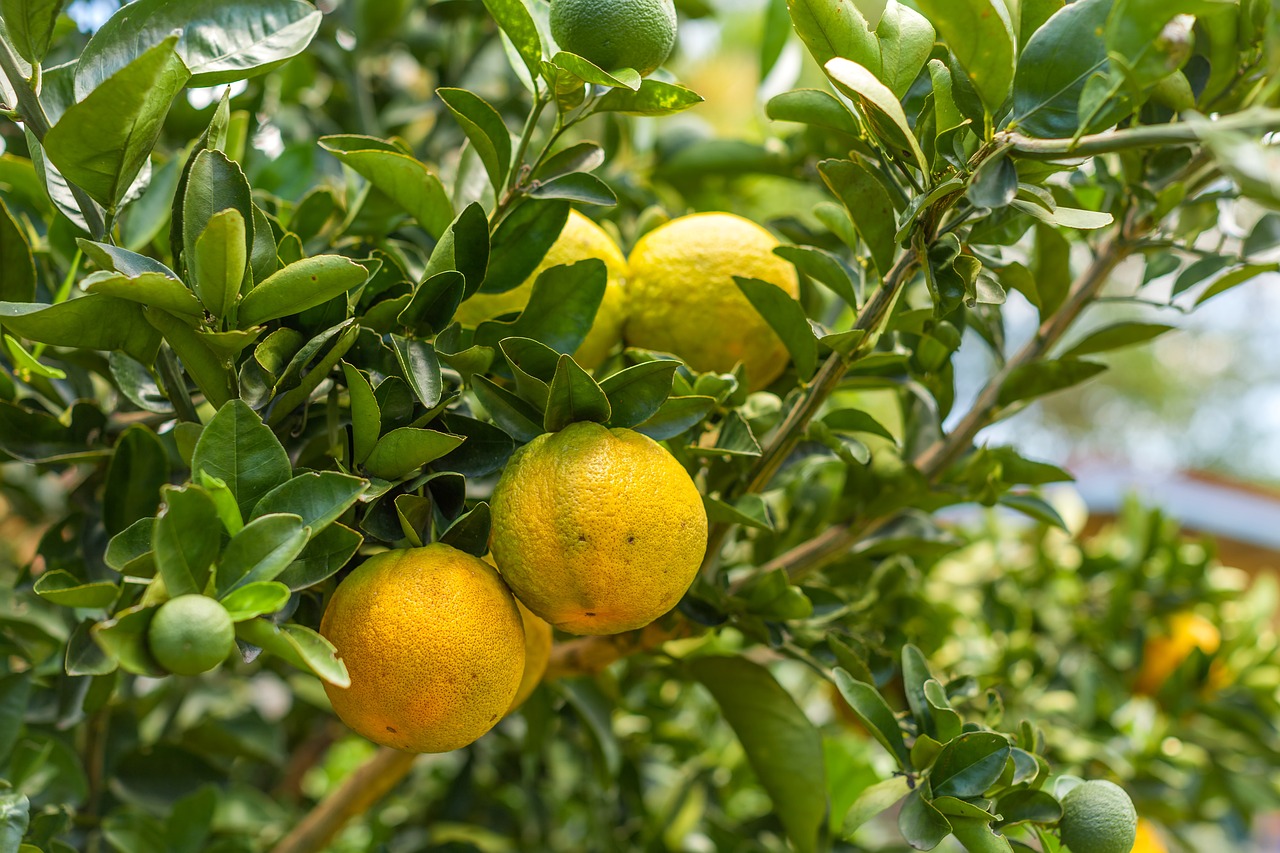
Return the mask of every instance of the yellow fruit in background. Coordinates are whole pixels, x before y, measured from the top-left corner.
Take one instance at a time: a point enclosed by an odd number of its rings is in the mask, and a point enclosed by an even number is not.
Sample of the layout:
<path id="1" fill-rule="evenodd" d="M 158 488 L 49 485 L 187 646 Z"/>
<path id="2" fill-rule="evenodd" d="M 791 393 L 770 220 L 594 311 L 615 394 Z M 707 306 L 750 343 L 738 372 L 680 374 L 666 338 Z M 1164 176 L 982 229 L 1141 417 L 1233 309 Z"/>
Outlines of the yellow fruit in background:
<path id="1" fill-rule="evenodd" d="M 1137 826 L 1137 833 L 1131 853 L 1168 853 L 1168 849 L 1153 824 L 1145 818 L 1139 818 Z"/>
<path id="2" fill-rule="evenodd" d="M 1207 655 L 1215 654 L 1221 646 L 1221 636 L 1217 627 L 1203 616 L 1189 611 L 1172 615 L 1168 622 L 1167 633 L 1149 638 L 1145 646 L 1140 669 L 1135 688 L 1137 693 L 1149 695 L 1157 695 L 1165 683 L 1197 648 Z M 1224 670 L 1215 666 L 1211 672 L 1210 683 L 1223 681 Z"/>
<path id="3" fill-rule="evenodd" d="M 574 355 L 579 364 L 588 369 L 598 367 L 621 340 L 626 313 L 626 293 L 623 286 L 627 276 L 627 260 L 608 233 L 596 223 L 573 209 L 560 236 L 531 276 L 513 290 L 495 294 L 479 293 L 462 303 L 455 315 L 456 320 L 469 326 L 506 314 L 522 311 L 527 306 L 536 278 L 551 267 L 571 264 L 596 257 L 605 263 L 608 274 L 606 291 L 591 330 Z"/>
<path id="4" fill-rule="evenodd" d="M 783 373 L 789 358 L 785 346 L 735 283 L 734 276 L 759 279 L 776 285 L 795 298 L 800 291 L 794 266 L 772 252 L 780 242 L 763 227 L 730 213 L 705 213 L 677 218 L 647 234 L 637 243 L 629 258 L 628 313 L 624 334 L 627 345 L 677 355 L 696 371 L 728 373 L 739 361 L 745 366 L 750 387 L 755 391 L 767 386 Z"/>
<path id="5" fill-rule="evenodd" d="M 550 21 L 553 36 L 561 49 L 583 57 L 605 71 L 614 71 L 624 67 L 635 69 L 642 77 L 652 73 L 667 59 L 674 45 L 677 32 L 677 17 L 672 0 L 552 0 L 550 7 Z"/>
<path id="6" fill-rule="evenodd" d="M 707 518 L 700 494 L 685 469 L 658 443 L 632 430 L 607 428 L 595 423 L 574 423 L 557 433 L 540 435 L 514 454 L 491 497 L 493 555 L 506 581 L 530 610 L 559 629 L 576 634 L 611 634 L 643 627 L 674 608 L 697 574 L 707 543 Z"/>
<path id="7" fill-rule="evenodd" d="M 551 625 L 531 612 L 518 598 L 516 602 L 521 615 L 525 633 L 525 664 L 523 676 L 511 708 L 513 710 L 525 702 L 541 682 L 549 663 L 553 641 L 553 630 Z"/>
<path id="8" fill-rule="evenodd" d="M 525 634 L 514 598 L 496 571 L 477 558 L 441 543 L 422 548 L 385 552 L 368 559 L 341 583 L 331 598 L 319 630 L 334 645 L 350 673 L 351 687 L 324 686 L 336 713 L 348 726 L 373 742 L 411 752 L 445 752 L 467 745 L 486 733 L 509 709 L 522 679 L 525 662 Z"/>

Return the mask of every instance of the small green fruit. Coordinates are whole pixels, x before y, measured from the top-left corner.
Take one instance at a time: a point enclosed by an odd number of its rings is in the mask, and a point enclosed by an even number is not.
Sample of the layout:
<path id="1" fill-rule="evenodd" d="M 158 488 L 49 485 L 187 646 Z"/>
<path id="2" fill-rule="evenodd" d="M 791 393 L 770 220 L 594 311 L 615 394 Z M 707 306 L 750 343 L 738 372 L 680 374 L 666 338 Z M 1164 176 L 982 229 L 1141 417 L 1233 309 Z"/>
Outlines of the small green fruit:
<path id="1" fill-rule="evenodd" d="M 1129 796 L 1121 787 L 1108 781 L 1087 781 L 1070 790 L 1062 800 L 1063 814 L 1059 826 L 1061 841 L 1074 853 L 1130 853 L 1136 838 L 1137 812 Z"/>
<path id="2" fill-rule="evenodd" d="M 234 647 L 235 634 L 232 619 L 223 606 L 214 599 L 199 594 L 189 594 L 176 597 L 163 604 L 152 619 L 148 631 L 148 642 L 153 656 L 166 670 L 179 675 L 196 675 L 212 670 L 228 656 Z"/>
<path id="3" fill-rule="evenodd" d="M 553 36 L 563 50 L 581 56 L 607 72 L 626 67 L 634 69 L 643 77 L 653 72 L 667 59 L 674 45 L 677 32 L 677 16 L 671 0 L 551 0 L 550 21 Z"/>

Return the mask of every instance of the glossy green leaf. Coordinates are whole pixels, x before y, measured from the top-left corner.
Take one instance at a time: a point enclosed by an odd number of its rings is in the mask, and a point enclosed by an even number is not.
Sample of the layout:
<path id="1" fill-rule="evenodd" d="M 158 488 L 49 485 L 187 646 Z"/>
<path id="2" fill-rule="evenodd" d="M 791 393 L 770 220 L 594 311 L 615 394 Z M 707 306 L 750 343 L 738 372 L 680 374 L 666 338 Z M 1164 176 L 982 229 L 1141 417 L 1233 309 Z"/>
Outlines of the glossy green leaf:
<path id="1" fill-rule="evenodd" d="M 81 187 L 98 203 L 112 210 L 122 200 L 147 161 L 158 139 L 173 99 L 188 81 L 189 73 L 174 50 L 177 39 L 171 36 L 158 43 L 86 94 L 83 99 L 70 105 L 46 135 L 42 143 L 48 158 L 68 180 Z"/>
<path id="2" fill-rule="evenodd" d="M 677 84 L 645 78 L 637 92 L 624 88 L 616 88 L 608 92 L 596 102 L 595 112 L 617 112 L 638 116 L 663 116 L 675 114 L 703 102 L 703 98 L 691 90 Z"/>
<path id="3" fill-rule="evenodd" d="M 607 396 L 611 413 L 608 423 L 614 427 L 633 427 L 646 421 L 657 413 L 670 395 L 675 372 L 679 366 L 679 362 L 667 360 L 656 360 L 638 364 L 615 373 L 604 379 L 599 386 Z"/>
<path id="4" fill-rule="evenodd" d="M 836 668 L 833 673 L 838 690 L 869 733 L 889 751 L 904 769 L 910 767 L 910 756 L 903 740 L 901 729 L 893 712 L 874 686 L 858 681 L 842 668 Z"/>
<path id="5" fill-rule="evenodd" d="M 556 266 L 543 272 L 536 280 L 528 303 L 517 319 L 509 322 L 486 321 L 476 329 L 475 344 L 496 347 L 501 340 L 512 337 L 521 337 L 533 339 L 561 353 L 574 353 L 589 332 L 606 289 L 607 271 L 603 261 L 593 258 L 568 266 Z"/>
<path id="6" fill-rule="evenodd" d="M 824 66 L 827 75 L 840 90 L 860 104 L 870 123 L 872 129 L 883 144 L 897 156 L 927 172 L 927 162 L 913 133 L 897 96 L 863 66 L 847 59 L 837 57 L 828 61 Z"/>
<path id="7" fill-rule="evenodd" d="M 445 232 L 433 250 L 423 275 L 424 281 L 443 272 L 456 270 L 462 273 L 466 281 L 464 298 L 469 297 L 479 290 L 486 276 L 490 259 L 490 239 L 488 219 L 481 204 L 473 203 L 464 209 Z"/>
<path id="8" fill-rule="evenodd" d="M 146 321 L 155 329 L 160 332 L 181 361 L 182 365 L 210 404 L 219 408 L 235 397 L 235 376 L 231 371 L 226 359 L 212 348 L 192 326 L 188 318 L 180 318 L 162 309 L 148 308 L 146 312 Z M 171 390 L 175 394 L 186 394 L 186 387 Z"/>
<path id="9" fill-rule="evenodd" d="M 591 376 L 568 355 L 561 355 L 555 375 L 549 387 L 548 401 L 544 419 L 544 427 L 547 432 L 557 432 L 572 423 L 581 421 L 600 423 L 608 423 L 611 413 L 609 398 Z"/>
<path id="10" fill-rule="evenodd" d="M 0 0 L 0 14 L 9 38 L 19 55 L 29 63 L 41 63 L 49 49 L 58 17 L 67 4 L 67 0 Z"/>
<path id="11" fill-rule="evenodd" d="M 902 667 L 903 689 L 913 716 L 921 730 L 925 733 L 940 739 L 930 706 L 925 697 L 925 683 L 932 678 L 927 661 L 921 651 L 915 645 L 907 644 L 902 648 Z"/>
<path id="12" fill-rule="evenodd" d="M 320 146 L 351 168 L 417 220 L 418 224 L 434 237 L 439 238 L 454 219 L 453 205 L 439 177 L 423 164 L 391 144 L 372 137 L 342 135 L 322 137 Z"/>
<path id="13" fill-rule="evenodd" d="M 112 569 L 123 574 L 140 575 L 135 569 L 144 559 L 151 562 L 152 538 L 155 518 L 142 518 L 113 536 L 109 540 L 103 559 L 106 565 Z"/>
<path id="14" fill-rule="evenodd" d="M 798 271 L 824 285 L 843 300 L 849 306 L 856 307 L 858 303 L 853 274 L 846 263 L 835 254 L 821 249 L 805 246 L 784 246 L 775 247 L 774 253 L 794 264 Z"/>
<path id="15" fill-rule="evenodd" d="M 1118 323 L 1096 330 L 1074 345 L 1063 354 L 1062 358 L 1075 358 L 1113 350 L 1144 343 L 1162 335 L 1176 327 L 1165 324 L 1135 323 Z"/>
<path id="16" fill-rule="evenodd" d="M 961 816 L 954 816 L 949 818 L 953 833 L 969 853 L 1013 853 L 1013 849 L 1008 839 L 1001 835 L 995 834 L 990 827 L 989 821 L 981 818 Z"/>
<path id="17" fill-rule="evenodd" d="M 528 279 L 542 262 L 548 251 L 559 237 L 567 221 L 570 208 L 568 202 L 561 200 L 528 201 L 519 206 L 499 224 L 493 235 L 488 271 L 480 293 L 502 293 L 517 287 Z"/>
<path id="18" fill-rule="evenodd" d="M 90 294 L 52 305 L 33 303 L 0 302 L 0 324 L 10 333 L 41 343 L 82 349 L 121 350 L 144 364 L 151 364 L 160 342 L 160 335 L 145 319 L 142 306 L 135 302 L 101 294 Z"/>
<path id="19" fill-rule="evenodd" d="M 1046 501 L 1034 495 L 1018 493 L 1008 493 L 1000 496 L 999 500 L 1000 504 L 1011 508 L 1038 521 L 1060 529 L 1066 532 L 1070 532 L 1069 528 L 1056 509 Z"/>
<path id="20" fill-rule="evenodd" d="M 284 513 L 258 515 L 230 540 L 218 561 L 216 590 L 219 597 L 246 585 L 272 581 L 284 571 L 302 551 L 310 536 L 311 530 L 299 515 Z"/>
<path id="21" fill-rule="evenodd" d="M 867 433 L 896 441 L 895 436 L 884 426 L 867 412 L 856 409 L 838 409 L 825 414 L 820 420 L 833 430 L 838 431 L 856 433 Z"/>
<path id="22" fill-rule="evenodd" d="M 943 40 L 952 50 L 980 95 L 989 113 L 994 114 L 1007 98 L 1014 78 L 1017 31 L 1010 18 L 1008 8 L 1002 0 L 919 0 L 920 8 L 937 28 Z"/>
<path id="23" fill-rule="evenodd" d="M 432 345 L 425 341 L 393 335 L 392 340 L 393 347 L 404 377 L 421 403 L 428 408 L 432 408 L 440 401 L 443 391 L 443 387 L 438 358 Z"/>
<path id="24" fill-rule="evenodd" d="M 1036 362 L 1015 368 L 1006 378 L 1000 389 L 998 404 L 1004 406 L 1052 393 L 1083 382 L 1106 370 L 1106 366 L 1093 362 L 1062 359 L 1064 360 Z"/>
<path id="25" fill-rule="evenodd" d="M 862 791 L 844 816 L 841 831 L 842 838 L 850 839 L 856 830 L 878 815 L 888 810 L 907 795 L 911 790 L 906 776 L 895 776 L 871 786 Z"/>
<path id="26" fill-rule="evenodd" d="M 618 200 L 616 194 L 602 179 L 584 172 L 577 172 L 539 183 L 528 191 L 530 196 L 541 199 L 560 199 L 583 204 L 602 206 L 615 206 Z"/>
<path id="27" fill-rule="evenodd" d="M 573 76 L 569 79 L 611 88 L 624 88 L 636 93 L 642 85 L 642 79 L 635 69 L 602 69 L 583 57 L 561 50 L 552 57 L 551 63 Z M 581 83 L 571 83 L 567 85 L 577 88 Z"/>
<path id="28" fill-rule="evenodd" d="M 1007 739 L 1001 735 L 989 732 L 973 732 L 960 736 L 946 745 L 936 760 L 930 775 L 931 786 L 935 796 L 952 796 L 962 799 L 980 796 L 999 779 L 1009 757 L 1011 747 Z"/>
<path id="29" fill-rule="evenodd" d="M 482 478 L 503 468 L 516 448 L 511 436 L 498 427 L 484 421 L 453 412 L 444 414 L 441 418 L 442 425 L 450 434 L 462 436 L 465 440 L 461 446 L 436 462 L 434 467 L 442 472 L 447 471 L 457 472 L 467 478 Z"/>
<path id="30" fill-rule="evenodd" d="M 290 479 L 292 470 L 287 454 L 273 432 L 264 424 L 259 416 L 242 401 L 234 400 L 221 408 L 205 427 L 196 445 L 192 463 L 193 472 L 204 472 L 225 482 L 235 496 L 244 518 L 250 518 L 256 505 L 262 497 Z"/>
<path id="31" fill-rule="evenodd" d="M 550 384 L 555 376 L 560 362 L 561 354 L 554 349 L 529 338 L 513 337 L 502 340 L 499 346 L 514 376 L 518 395 L 536 409 L 545 411 L 550 390 Z"/>
<path id="32" fill-rule="evenodd" d="M 712 396 L 670 396 L 655 414 L 635 427 L 636 431 L 658 441 L 671 439 L 689 430 L 699 423 L 717 407 L 717 401 Z"/>
<path id="33" fill-rule="evenodd" d="M 1196 300 L 1196 305 L 1201 304 L 1211 298 L 1252 280 L 1263 274 L 1280 272 L 1280 263 L 1246 265 L 1225 274 L 1216 279 Z"/>
<path id="34" fill-rule="evenodd" d="M 860 133 L 857 120 L 846 105 L 829 92 L 816 89 L 800 89 L 777 95 L 770 99 L 766 106 L 767 115 L 772 120 L 802 123 L 855 136 Z"/>
<path id="35" fill-rule="evenodd" d="M 365 463 L 365 469 L 375 476 L 388 480 L 399 480 L 418 470 L 424 465 L 444 456 L 463 443 L 462 437 L 436 431 L 406 427 L 393 430 L 380 438 Z"/>
<path id="36" fill-rule="evenodd" d="M 114 583 L 107 581 L 88 582 L 80 579 L 65 571 L 55 570 L 41 574 L 32 588 L 41 598 L 65 607 L 88 608 L 107 608 L 116 600 L 120 593 L 120 588 Z"/>
<path id="37" fill-rule="evenodd" d="M 165 487 L 162 491 L 165 505 L 154 526 L 152 543 L 158 573 L 171 597 L 202 592 L 208 579 L 211 567 L 219 552 L 222 527 L 213 501 L 206 491 L 196 486 L 189 485 L 181 487 Z"/>
<path id="38" fill-rule="evenodd" d="M 331 643 L 311 629 L 295 624 L 276 625 L 264 619 L 259 618 L 238 623 L 236 627 L 237 637 L 274 655 L 302 670 L 311 672 L 331 685 L 342 688 L 350 687 L 350 676 Z"/>
<path id="39" fill-rule="evenodd" d="M 544 432 L 542 414 L 519 397 L 483 376 L 475 376 L 473 382 L 473 390 L 481 404 L 497 426 L 513 438 L 522 443 L 530 441 Z"/>
<path id="40" fill-rule="evenodd" d="M 320 27 L 321 13 L 310 4 L 299 0 L 218 0 L 215 4 L 201 0 L 138 0 L 120 10 L 99 28 L 84 50 L 75 69 L 75 93 L 79 100 L 139 54 L 178 31 L 182 34 L 175 49 L 191 73 L 191 86 L 214 86 L 263 74 L 304 50 Z"/>
<path id="41" fill-rule="evenodd" d="M 335 522 L 322 529 L 306 546 L 297 559 L 275 579 L 295 591 L 307 588 L 328 579 L 346 565 L 355 554 L 363 542 L 363 536 L 355 530 Z"/>
<path id="42" fill-rule="evenodd" d="M 461 516 L 440 535 L 439 541 L 477 557 L 483 557 L 488 551 L 491 525 L 489 504 L 481 501 L 471 510 Z"/>
<path id="43" fill-rule="evenodd" d="M 237 317 L 240 327 L 244 328 L 303 311 L 326 302 L 364 283 L 368 276 L 366 268 L 345 257 L 337 255 L 319 255 L 290 264 L 255 286 L 241 301 Z"/>
<path id="44" fill-rule="evenodd" d="M 267 422 L 273 426 L 281 422 L 298 407 L 308 400 L 319 384 L 325 380 L 355 343 L 360 333 L 360 327 L 348 320 L 321 333 L 306 344 L 291 361 L 280 381 L 279 387 L 288 389 L 279 395 L 271 406 Z"/>
<path id="45" fill-rule="evenodd" d="M 869 169 L 858 162 L 846 160 L 824 160 L 819 165 L 819 170 L 826 184 L 848 210 L 859 235 L 866 244 L 878 269 L 882 275 L 891 268 L 896 250 L 896 214 L 888 191 L 872 174 Z"/>
<path id="46" fill-rule="evenodd" d="M 923 790 L 917 786 L 907 797 L 898 815 L 898 827 L 903 836 L 912 847 L 919 850 L 931 850 L 951 833 L 951 823 L 924 796 Z"/>
<path id="47" fill-rule="evenodd" d="M 275 513 L 287 513 L 299 516 L 306 527 L 310 528 L 312 538 L 343 515 L 370 487 L 367 480 L 333 471 L 301 473 L 264 495 L 255 508 L 253 518 L 258 518 Z"/>
<path id="48" fill-rule="evenodd" d="M 204 149 L 193 155 L 186 170 L 185 181 L 180 183 L 182 198 L 175 198 L 175 211 L 173 228 L 180 229 L 181 244 L 186 256 L 187 266 L 193 267 L 193 256 L 199 239 L 216 216 L 225 210 L 232 209 L 238 212 L 246 231 L 246 239 L 255 236 L 251 230 L 257 227 L 249 183 L 238 163 L 229 159 L 223 152 L 215 149 Z"/>
<path id="49" fill-rule="evenodd" d="M 538 77 L 543 59 L 542 43 L 535 23 L 524 3 L 519 0 L 484 0 L 484 4 L 514 48 L 533 78 Z"/>
<path id="50" fill-rule="evenodd" d="M 1185 61 L 1192 47 L 1167 43 L 1165 28 L 1177 15 L 1205 15 L 1237 5 L 1234 0 L 1117 0 L 1107 20 L 1104 39 L 1107 50 L 1120 65 L 1125 78 L 1134 86 L 1143 87 L 1152 85 L 1179 68 Z M 1187 40 L 1192 38 L 1188 31 Z"/>
<path id="51" fill-rule="evenodd" d="M 30 823 L 30 804 L 27 796 L 14 789 L 0 790 L 0 850 L 4 853 L 17 853 Z"/>
<path id="52" fill-rule="evenodd" d="M 481 97 L 465 89 L 441 88 L 436 93 L 458 120 L 489 175 L 492 186 L 499 191 L 504 188 L 511 165 L 512 153 L 511 135 L 498 111 Z"/>
<path id="53" fill-rule="evenodd" d="M 801 379 L 806 382 L 812 377 L 817 367 L 818 353 L 817 340 L 801 305 L 779 286 L 762 280 L 735 276 L 734 280 L 740 290 L 783 342 L 790 354 Z"/>
<path id="54" fill-rule="evenodd" d="M 287 603 L 291 594 L 288 586 L 274 581 L 259 581 L 240 586 L 221 598 L 221 603 L 235 623 L 279 612 Z"/>
<path id="55" fill-rule="evenodd" d="M 463 273 L 453 270 L 446 270 L 427 278 L 416 288 L 409 303 L 397 317 L 398 323 L 420 335 L 427 336 L 441 332 L 449 325 L 465 293 L 466 278 Z"/>
<path id="56" fill-rule="evenodd" d="M 86 292 L 127 300 L 154 307 L 189 318 L 201 317 L 203 311 L 200 302 L 186 285 L 161 273 L 145 272 L 132 277 L 110 272 L 97 272 L 80 281 L 81 286 Z"/>
<path id="57" fill-rule="evenodd" d="M 349 394 L 352 423 L 353 455 L 356 464 L 364 462 L 376 443 L 381 431 L 381 413 L 375 394 L 368 378 L 365 374 L 344 360 L 341 364 Z"/>
<path id="58" fill-rule="evenodd" d="M 159 438 L 145 425 L 135 425 L 124 431 L 116 443 L 110 464 L 107 469 L 102 508 L 104 526 L 109 534 L 118 534 L 142 518 L 155 515 L 160 503 L 160 488 L 169 483 L 171 473 L 168 455 Z"/>
<path id="59" fill-rule="evenodd" d="M 821 66 L 837 56 L 859 63 L 870 71 L 899 98 L 903 97 L 928 59 L 935 40 L 934 27 L 917 10 L 891 0 L 879 7 L 880 17 L 875 23 L 854 3 L 841 3 L 828 0 L 789 0 L 791 15 L 797 32 Z"/>
<path id="60" fill-rule="evenodd" d="M 1062 806 L 1048 791 L 1025 789 L 1020 789 L 1004 795 L 997 801 L 996 810 L 1001 816 L 1001 826 L 1024 822 L 1053 823 L 1062 817 Z"/>
<path id="61" fill-rule="evenodd" d="M 723 715 L 739 738 L 761 785 L 768 792 L 776 813 L 797 851 L 811 853 L 818 849 L 818 835 L 827 811 L 825 763 L 820 735 L 792 698 L 763 667 L 739 657 L 701 657 L 689 664 L 694 676 L 705 685 L 715 698 Z"/>
<path id="62" fill-rule="evenodd" d="M 227 209 L 214 214 L 195 243 L 189 263 L 193 273 L 195 289 L 206 309 L 217 318 L 227 317 L 238 298 L 248 265 L 248 234 L 243 216 L 236 209 Z"/>

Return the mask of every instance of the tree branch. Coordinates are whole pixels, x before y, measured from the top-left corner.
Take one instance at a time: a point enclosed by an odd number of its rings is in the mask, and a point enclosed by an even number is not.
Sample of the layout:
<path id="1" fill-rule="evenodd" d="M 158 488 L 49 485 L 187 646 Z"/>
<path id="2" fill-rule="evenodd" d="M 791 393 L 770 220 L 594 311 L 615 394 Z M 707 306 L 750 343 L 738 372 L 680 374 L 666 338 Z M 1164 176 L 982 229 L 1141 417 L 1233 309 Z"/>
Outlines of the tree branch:
<path id="1" fill-rule="evenodd" d="M 1081 159 L 1097 155 L 1135 149 L 1194 144 L 1202 140 L 1200 130 L 1190 123 L 1180 122 L 1169 124 L 1143 126 L 1083 136 L 1077 140 L 1065 139 L 1041 139 L 1025 136 L 1015 131 L 997 135 L 997 141 L 1007 145 L 1022 158 L 1044 160 Z M 1225 131 L 1252 132 L 1270 132 L 1280 128 L 1280 109 L 1257 109 L 1222 118 L 1212 122 L 1214 129 Z"/>

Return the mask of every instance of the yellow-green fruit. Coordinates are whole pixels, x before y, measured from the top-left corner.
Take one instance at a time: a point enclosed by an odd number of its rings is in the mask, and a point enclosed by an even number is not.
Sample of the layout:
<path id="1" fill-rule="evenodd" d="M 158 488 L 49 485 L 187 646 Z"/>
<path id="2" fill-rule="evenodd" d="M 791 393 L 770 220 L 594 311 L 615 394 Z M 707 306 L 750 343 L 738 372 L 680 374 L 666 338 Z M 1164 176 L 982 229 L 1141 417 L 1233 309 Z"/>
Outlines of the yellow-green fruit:
<path id="1" fill-rule="evenodd" d="M 476 294 L 461 305 L 455 315 L 456 320 L 470 326 L 504 314 L 522 311 L 529 301 L 535 280 L 545 270 L 564 264 L 570 265 L 591 258 L 597 258 L 604 262 L 608 273 L 606 292 L 589 333 L 575 354 L 575 359 L 586 368 L 593 369 L 601 364 L 620 341 L 626 314 L 626 296 L 624 285 L 627 274 L 626 258 L 611 237 L 599 225 L 575 210 L 571 212 L 560 236 L 531 276 L 524 283 L 509 291 L 493 294 Z"/>
<path id="2" fill-rule="evenodd" d="M 148 645 L 153 656 L 160 665 L 170 672 L 179 675 L 196 675 L 212 670 L 230 654 L 234 647 L 235 634 L 232 619 L 224 607 L 214 599 L 198 594 L 189 594 L 176 597 L 166 602 L 157 610 L 148 627 Z"/>
<path id="3" fill-rule="evenodd" d="M 523 704 L 533 692 L 541 681 L 546 671 L 550 658 L 553 641 L 553 630 L 551 625 L 531 612 L 518 598 L 517 605 L 521 615 L 525 633 L 525 664 L 523 676 L 511 708 L 513 710 Z"/>
<path id="4" fill-rule="evenodd" d="M 324 685 L 337 716 L 354 730 L 373 742 L 411 752 L 445 752 L 470 744 L 489 730 L 509 710 L 525 668 L 524 632 L 514 598 L 496 571 L 477 558 L 441 543 L 422 548 L 385 552 L 368 559 L 344 580 L 331 597 L 319 630 L 335 647 L 350 674 L 350 687 Z"/>
<path id="5" fill-rule="evenodd" d="M 538 436 L 513 456 L 492 495 L 492 552 L 505 580 L 529 609 L 559 629 L 576 634 L 611 634 L 643 627 L 673 608 L 695 577 L 707 545 L 707 520 L 700 494 L 684 468 L 659 444 L 634 431 L 576 422 L 557 433 Z"/>
<path id="6" fill-rule="evenodd" d="M 1108 781 L 1095 780 L 1085 782 L 1070 790 L 1062 800 L 1063 814 L 1059 826 L 1061 841 L 1074 853 L 1130 853 L 1136 839 L 1137 815 L 1131 799 L 1122 788 Z"/>
<path id="7" fill-rule="evenodd" d="M 789 357 L 785 346 L 736 285 L 734 276 L 759 279 L 780 287 L 794 298 L 799 294 L 798 278 L 792 265 L 772 252 L 780 243 L 764 228 L 739 216 L 723 213 L 706 213 L 677 218 L 642 237 L 629 258 L 628 315 L 624 336 L 629 346 L 676 354 L 697 371 L 729 372 L 739 361 L 745 366 L 750 387 L 756 391 L 770 384 L 784 371 Z"/>
<path id="8" fill-rule="evenodd" d="M 674 45 L 677 31 L 677 17 L 672 0 L 551 0 L 550 19 L 552 34 L 561 49 L 581 56 L 605 71 L 632 68 L 645 77 L 667 60 Z"/>

